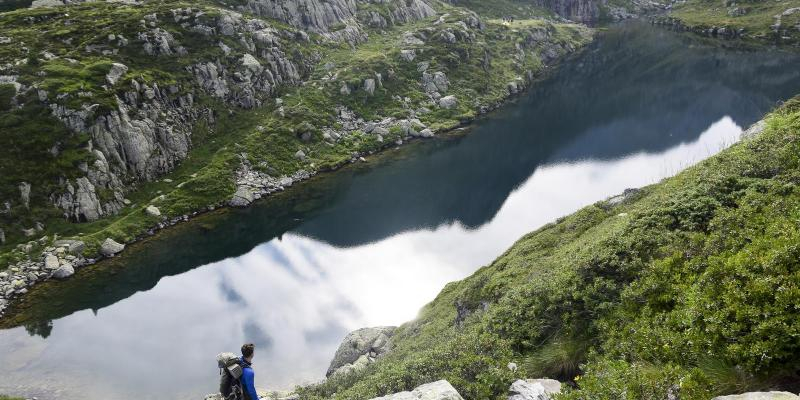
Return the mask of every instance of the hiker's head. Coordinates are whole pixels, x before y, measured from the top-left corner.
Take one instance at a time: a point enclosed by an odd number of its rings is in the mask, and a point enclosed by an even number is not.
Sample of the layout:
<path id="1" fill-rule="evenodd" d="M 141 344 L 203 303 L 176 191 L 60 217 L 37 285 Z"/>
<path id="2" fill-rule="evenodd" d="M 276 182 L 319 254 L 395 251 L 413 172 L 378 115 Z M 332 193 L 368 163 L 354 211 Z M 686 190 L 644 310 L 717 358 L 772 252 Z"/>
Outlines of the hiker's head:
<path id="1" fill-rule="evenodd" d="M 250 343 L 246 344 L 244 344 L 241 348 L 242 356 L 247 360 L 252 360 L 254 352 L 254 344 Z"/>

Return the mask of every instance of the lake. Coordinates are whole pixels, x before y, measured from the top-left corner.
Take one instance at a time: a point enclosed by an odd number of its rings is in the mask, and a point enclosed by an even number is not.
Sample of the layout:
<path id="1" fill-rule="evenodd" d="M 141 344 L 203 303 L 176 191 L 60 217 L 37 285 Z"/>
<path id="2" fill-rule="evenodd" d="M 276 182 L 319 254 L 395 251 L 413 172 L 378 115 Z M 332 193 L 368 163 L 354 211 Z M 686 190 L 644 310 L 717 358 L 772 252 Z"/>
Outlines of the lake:
<path id="1" fill-rule="evenodd" d="M 524 234 L 580 208 L 632 188 L 655 183 L 735 143 L 744 129 L 782 101 L 800 92 L 800 55 L 776 50 L 722 47 L 722 43 L 634 22 L 612 26 L 600 34 L 597 41 L 536 84 L 530 92 L 464 130 L 411 144 L 303 183 L 246 209 L 213 212 L 132 246 L 123 255 L 81 270 L 69 281 L 47 283 L 33 289 L 0 331 L 0 393 L 51 399 L 199 399 L 217 389 L 216 353 L 237 350 L 243 342 L 255 342 L 257 387 L 277 389 L 322 379 L 335 350 L 348 331 L 366 326 L 397 325 L 409 320 L 450 281 L 462 279 L 497 257 Z"/>

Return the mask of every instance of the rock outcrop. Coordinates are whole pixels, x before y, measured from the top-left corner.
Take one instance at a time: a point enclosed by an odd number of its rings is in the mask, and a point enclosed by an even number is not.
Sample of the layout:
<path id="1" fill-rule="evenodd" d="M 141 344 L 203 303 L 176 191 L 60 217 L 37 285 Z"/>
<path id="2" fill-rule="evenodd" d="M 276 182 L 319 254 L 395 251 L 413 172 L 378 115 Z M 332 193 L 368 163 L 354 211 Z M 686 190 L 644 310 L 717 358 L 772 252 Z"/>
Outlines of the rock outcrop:
<path id="1" fill-rule="evenodd" d="M 554 394 L 561 392 L 561 383 L 558 381 L 550 379 L 529 379 L 527 380 L 516 380 L 510 387 L 508 400 L 550 400 Z"/>
<path id="2" fill-rule="evenodd" d="M 355 0 L 249 0 L 240 8 L 260 16 L 277 19 L 295 27 L 319 33 L 328 32 L 332 26 L 342 23 L 355 17 L 357 9 Z"/>
<path id="3" fill-rule="evenodd" d="M 100 253 L 107 257 L 110 257 L 115 255 L 125 249 L 125 244 L 121 244 L 110 238 L 108 238 L 102 243 Z"/>
<path id="4" fill-rule="evenodd" d="M 733 395 L 719 396 L 712 399 L 713 400 L 800 400 L 800 396 L 787 392 L 772 391 L 770 392 L 750 392 L 741 394 Z"/>
<path id="5" fill-rule="evenodd" d="M 375 327 L 373 328 L 363 328 L 352 332 L 347 335 L 337 350 L 326 374 L 329 377 L 335 374 L 346 373 L 355 370 L 361 369 L 378 358 L 390 351 L 391 347 L 391 338 L 396 327 Z"/>
<path id="6" fill-rule="evenodd" d="M 422 385 L 411 391 L 401 392 L 373 399 L 371 400 L 463 400 L 462 396 L 458 393 L 448 381 L 443 380 L 438 381 Z"/>
<path id="7" fill-rule="evenodd" d="M 353 23 L 357 20 L 369 26 L 383 28 L 387 26 L 408 23 L 433 16 L 437 13 L 425 0 L 373 0 L 368 2 L 384 6 L 387 12 L 381 14 L 373 9 L 367 9 L 362 12 L 359 11 L 359 3 L 368 1 L 361 0 L 249 0 L 239 9 L 262 16 L 277 19 L 297 28 L 321 34 L 327 34 L 337 30 L 341 31 L 355 28 Z M 341 40 L 351 35 L 338 36 Z M 331 36 L 325 36 L 336 39 L 337 35 Z"/>

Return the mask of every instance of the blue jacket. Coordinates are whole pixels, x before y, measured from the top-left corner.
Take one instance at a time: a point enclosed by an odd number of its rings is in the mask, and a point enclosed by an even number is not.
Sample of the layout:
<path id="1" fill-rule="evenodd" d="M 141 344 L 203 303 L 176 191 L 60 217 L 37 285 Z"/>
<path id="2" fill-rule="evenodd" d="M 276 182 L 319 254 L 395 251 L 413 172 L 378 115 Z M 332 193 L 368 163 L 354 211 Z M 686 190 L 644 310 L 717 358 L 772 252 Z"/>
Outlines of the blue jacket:
<path id="1" fill-rule="evenodd" d="M 249 363 L 242 357 L 240 359 L 243 372 L 241 379 L 243 390 L 249 400 L 257 400 L 259 399 L 255 389 L 254 380 L 254 372 L 250 363 Z"/>

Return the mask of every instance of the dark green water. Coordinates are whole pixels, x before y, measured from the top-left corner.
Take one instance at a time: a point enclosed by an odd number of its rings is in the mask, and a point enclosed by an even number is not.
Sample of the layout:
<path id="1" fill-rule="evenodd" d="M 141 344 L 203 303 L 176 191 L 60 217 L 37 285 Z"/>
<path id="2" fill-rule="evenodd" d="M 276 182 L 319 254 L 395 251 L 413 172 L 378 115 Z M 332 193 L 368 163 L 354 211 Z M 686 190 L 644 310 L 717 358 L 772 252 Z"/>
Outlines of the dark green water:
<path id="1" fill-rule="evenodd" d="M 451 135 L 413 144 L 370 161 L 309 182 L 246 210 L 229 210 L 200 218 L 135 246 L 119 258 L 82 270 L 70 281 L 44 285 L 34 290 L 0 334 L 0 393 L 34 396 L 44 399 L 128 399 L 199 398 L 215 389 L 217 375 L 215 353 L 234 350 L 245 341 L 257 343 L 257 384 L 264 388 L 282 388 L 322 378 L 336 347 L 348 331 L 362 326 L 398 324 L 409 319 L 449 281 L 463 278 L 495 258 L 522 235 L 558 217 L 627 189 L 653 183 L 713 154 L 738 140 L 741 131 L 780 101 L 800 92 L 800 56 L 772 50 L 724 49 L 694 37 L 633 23 L 613 27 L 583 54 L 567 63 L 530 93 L 471 128 L 469 135 Z"/>

